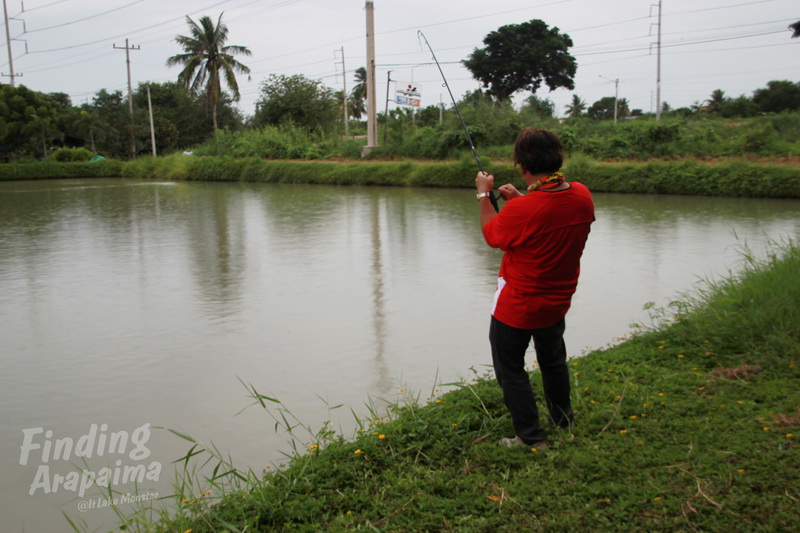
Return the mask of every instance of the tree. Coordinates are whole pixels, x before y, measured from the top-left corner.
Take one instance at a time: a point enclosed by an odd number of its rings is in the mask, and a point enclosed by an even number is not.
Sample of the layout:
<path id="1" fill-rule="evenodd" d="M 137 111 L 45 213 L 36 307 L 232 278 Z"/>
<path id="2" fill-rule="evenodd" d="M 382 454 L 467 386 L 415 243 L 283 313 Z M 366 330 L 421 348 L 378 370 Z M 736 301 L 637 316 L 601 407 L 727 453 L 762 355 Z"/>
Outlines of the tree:
<path id="1" fill-rule="evenodd" d="M 587 106 L 584 100 L 574 93 L 572 97 L 572 102 L 566 106 L 566 110 L 569 117 L 574 118 L 578 117 L 585 111 Z"/>
<path id="2" fill-rule="evenodd" d="M 707 111 L 714 114 L 720 114 L 723 109 L 725 105 L 729 100 L 725 95 L 723 90 L 717 89 L 712 92 L 711 97 L 707 101 Z"/>
<path id="3" fill-rule="evenodd" d="M 366 108 L 365 104 L 367 91 L 366 79 L 367 75 L 365 67 L 360 67 L 355 71 L 354 80 L 356 83 L 351 90 L 349 99 L 350 115 L 351 116 L 358 120 L 366 113 Z"/>
<path id="4" fill-rule="evenodd" d="M 553 118 L 555 113 L 555 104 L 549 99 L 544 99 L 540 98 L 535 95 L 532 95 L 524 100 L 521 112 L 528 111 L 538 118 Z"/>
<path id="5" fill-rule="evenodd" d="M 222 13 L 215 26 L 209 16 L 200 17 L 198 25 L 187 15 L 191 36 L 178 35 L 175 39 L 185 52 L 168 58 L 166 66 L 185 65 L 177 80 L 184 86 L 199 94 L 204 91 L 212 113 L 212 122 L 214 131 L 218 130 L 217 115 L 217 107 L 222 95 L 220 78 L 224 77 L 226 84 L 232 93 L 233 101 L 239 101 L 240 95 L 235 73 L 249 73 L 250 69 L 235 59 L 233 55 L 251 56 L 251 51 L 243 46 L 225 44 L 228 38 L 228 27 L 222 23 Z"/>
<path id="6" fill-rule="evenodd" d="M 753 100 L 762 112 L 778 113 L 782 111 L 790 111 L 800 109 L 800 84 L 789 81 L 781 80 L 783 81 L 769 81 L 766 88 L 758 89 L 754 92 Z"/>
<path id="7" fill-rule="evenodd" d="M 612 96 L 602 98 L 591 105 L 587 112 L 588 116 L 595 119 L 605 120 L 614 118 L 614 109 L 615 99 L 617 102 L 617 116 L 621 119 L 626 117 L 630 114 L 627 99 L 623 98 L 616 98 Z"/>
<path id="8" fill-rule="evenodd" d="M 97 113 L 101 122 L 110 126 L 104 131 L 105 135 L 102 140 L 98 139 L 99 143 L 98 150 L 108 156 L 114 157 L 131 152 L 125 129 L 130 120 L 126 99 L 120 90 L 109 92 L 105 89 L 99 89 L 92 101 L 92 105 L 84 107 L 88 111 Z"/>
<path id="9" fill-rule="evenodd" d="M 31 90 L 23 85 L 16 87 L 0 83 L 0 122 L 4 123 L 5 136 L 0 136 L 0 142 L 8 152 L 10 158 L 23 157 L 33 155 L 41 151 L 46 158 L 48 147 L 53 140 L 63 138 L 63 132 L 56 127 L 60 118 L 62 97 L 54 98 L 49 95 Z"/>
<path id="10" fill-rule="evenodd" d="M 559 87 L 574 89 L 573 79 L 577 68 L 575 58 L 569 54 L 568 50 L 573 44 L 569 36 L 559 32 L 558 28 L 549 29 L 547 24 L 540 20 L 535 19 L 528 22 L 503 26 L 487 35 L 483 41 L 486 47 L 474 50 L 470 57 L 462 62 L 477 80 L 481 81 L 491 94 L 500 100 L 508 100 L 515 93 L 521 90 L 536 92 L 544 81 L 551 91 Z"/>
<path id="11" fill-rule="evenodd" d="M 58 130 L 53 122 L 53 118 L 48 109 L 42 108 L 35 110 L 31 108 L 27 112 L 27 119 L 21 130 L 21 134 L 26 138 L 30 140 L 32 146 L 41 147 L 43 153 L 43 157 L 47 159 L 48 151 L 48 147 L 54 139 L 63 138 L 63 133 Z"/>
<path id="12" fill-rule="evenodd" d="M 722 116 L 727 118 L 734 117 L 752 117 L 758 115 L 758 107 L 752 99 L 744 95 L 740 95 L 738 98 L 729 98 L 722 110 Z"/>
<path id="13" fill-rule="evenodd" d="M 276 125 L 290 123 L 310 131 L 319 130 L 330 130 L 339 120 L 339 104 L 332 89 L 322 86 L 321 82 L 308 79 L 302 75 L 285 76 L 272 74 L 262 85 L 260 98 L 256 103 L 254 122 L 255 126 Z"/>
<path id="14" fill-rule="evenodd" d="M 459 103 L 460 107 L 471 107 L 486 104 L 493 105 L 493 100 L 490 94 L 480 89 L 475 90 L 466 92 Z"/>
<path id="15" fill-rule="evenodd" d="M 106 132 L 109 128 L 107 124 L 101 120 L 98 112 L 94 111 L 91 112 L 84 109 L 79 112 L 72 120 L 71 126 L 78 134 L 89 138 L 90 146 L 93 153 L 97 156 L 96 140 L 103 141 L 106 136 Z"/>

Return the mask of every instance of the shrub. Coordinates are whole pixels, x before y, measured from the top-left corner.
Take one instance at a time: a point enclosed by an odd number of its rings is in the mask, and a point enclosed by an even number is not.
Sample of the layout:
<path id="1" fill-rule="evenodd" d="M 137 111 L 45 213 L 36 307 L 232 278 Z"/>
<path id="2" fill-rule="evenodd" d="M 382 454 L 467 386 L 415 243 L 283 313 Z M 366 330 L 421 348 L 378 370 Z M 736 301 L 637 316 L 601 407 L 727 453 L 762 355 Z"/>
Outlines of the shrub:
<path id="1" fill-rule="evenodd" d="M 88 161 L 93 157 L 93 153 L 84 147 L 74 148 L 63 147 L 65 148 L 60 148 L 50 153 L 47 159 L 51 161 L 65 162 Z"/>

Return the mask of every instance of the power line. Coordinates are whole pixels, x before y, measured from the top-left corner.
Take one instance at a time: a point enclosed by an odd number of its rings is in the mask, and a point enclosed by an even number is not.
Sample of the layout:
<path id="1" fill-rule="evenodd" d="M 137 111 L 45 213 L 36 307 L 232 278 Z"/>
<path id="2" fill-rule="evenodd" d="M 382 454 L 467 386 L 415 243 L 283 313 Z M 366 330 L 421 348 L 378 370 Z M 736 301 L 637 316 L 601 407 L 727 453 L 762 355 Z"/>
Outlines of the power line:
<path id="1" fill-rule="evenodd" d="M 143 2 L 146 0 L 135 0 L 135 1 L 125 5 L 107 11 L 72 21 L 48 27 L 39 29 L 29 30 L 25 33 L 32 33 L 49 30 L 74 24 L 82 22 L 103 16 L 126 8 Z"/>
<path id="2" fill-rule="evenodd" d="M 156 28 L 163 25 L 185 20 L 183 16 L 179 18 L 171 18 L 144 28 L 127 32 L 113 36 L 104 38 L 89 42 L 52 49 L 29 52 L 27 53 L 32 54 L 45 53 L 68 50 L 101 43 L 105 43 L 109 41 L 118 39 L 127 35 L 133 35 Z M 229 2 L 234 0 L 224 0 L 202 8 L 192 13 L 195 14 Z"/>

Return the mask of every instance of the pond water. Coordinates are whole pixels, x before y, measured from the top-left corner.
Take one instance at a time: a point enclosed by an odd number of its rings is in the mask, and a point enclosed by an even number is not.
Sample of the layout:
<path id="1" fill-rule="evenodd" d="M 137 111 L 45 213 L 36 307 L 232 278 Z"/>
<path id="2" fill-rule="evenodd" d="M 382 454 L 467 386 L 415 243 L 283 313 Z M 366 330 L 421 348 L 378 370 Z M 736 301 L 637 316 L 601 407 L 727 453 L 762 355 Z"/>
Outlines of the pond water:
<path id="1" fill-rule="evenodd" d="M 146 182 L 115 179 L 0 182 L 0 342 L 3 424 L 0 436 L 0 488 L 3 531 L 68 531 L 62 511 L 88 531 L 114 523 L 107 495 L 78 475 L 85 469 L 107 479 L 117 498 L 145 499 L 169 495 L 175 467 L 170 463 L 187 452 L 191 444 L 161 427 L 174 429 L 230 453 L 236 466 L 259 471 L 282 460 L 290 445 L 269 414 L 254 406 L 244 384 L 251 384 L 259 393 L 279 399 L 298 420 L 316 431 L 327 419 L 347 435 L 352 434 L 353 414 L 367 415 L 366 403 L 417 393 L 423 401 L 446 383 L 486 373 L 490 359 L 487 339 L 490 309 L 501 253 L 486 247 L 479 232 L 476 201 L 469 190 L 333 187 L 297 185 Z M 769 241 L 797 235 L 800 228 L 799 201 L 595 194 L 597 217 L 584 254 L 582 277 L 566 324 L 568 353 L 579 356 L 629 333 L 631 323 L 647 322 L 646 302 L 662 305 L 701 280 L 737 268 L 744 244 L 760 255 Z M 124 480 L 139 477 L 138 488 Z"/>

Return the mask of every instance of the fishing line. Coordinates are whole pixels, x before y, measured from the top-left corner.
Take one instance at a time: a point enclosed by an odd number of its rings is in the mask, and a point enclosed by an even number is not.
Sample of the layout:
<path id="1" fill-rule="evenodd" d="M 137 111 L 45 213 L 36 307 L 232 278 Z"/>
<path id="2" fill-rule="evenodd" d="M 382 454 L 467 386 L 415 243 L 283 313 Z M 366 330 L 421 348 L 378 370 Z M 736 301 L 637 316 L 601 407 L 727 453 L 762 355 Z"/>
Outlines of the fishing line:
<path id="1" fill-rule="evenodd" d="M 469 132 L 457 103 L 451 91 L 448 83 L 440 65 L 431 46 L 421 30 L 418 30 L 418 41 L 420 37 L 424 40 L 430 51 L 433 59 L 439 71 L 443 81 L 443 85 L 447 90 L 453 104 L 455 110 L 463 128 L 465 134 L 480 171 L 484 172 L 481 162 Z M 499 206 L 496 198 L 492 191 L 490 191 L 490 200 L 495 211 L 499 213 Z"/>

